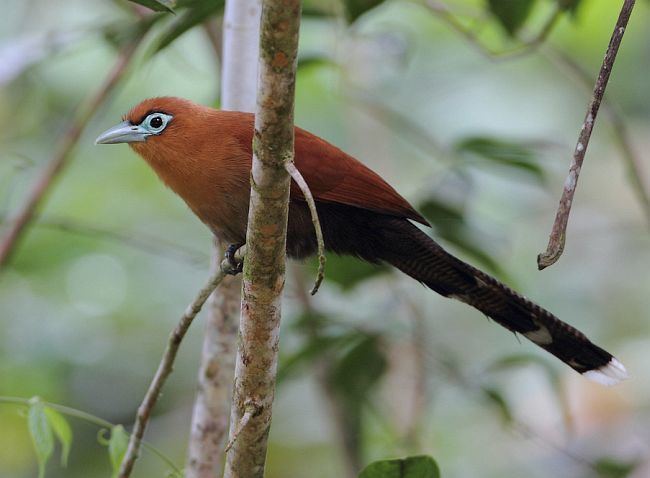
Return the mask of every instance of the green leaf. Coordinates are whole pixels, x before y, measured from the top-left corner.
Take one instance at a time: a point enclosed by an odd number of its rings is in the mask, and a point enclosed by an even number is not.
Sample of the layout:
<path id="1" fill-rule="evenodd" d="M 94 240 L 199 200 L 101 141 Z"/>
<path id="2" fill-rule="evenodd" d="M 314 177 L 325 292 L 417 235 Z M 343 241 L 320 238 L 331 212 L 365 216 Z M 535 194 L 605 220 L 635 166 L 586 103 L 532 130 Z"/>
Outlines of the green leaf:
<path id="1" fill-rule="evenodd" d="M 118 425 L 113 427 L 112 426 L 110 438 L 108 444 L 108 451 L 112 469 L 113 471 L 112 478 L 118 478 L 121 463 L 127 450 L 129 437 L 122 425 Z"/>
<path id="2" fill-rule="evenodd" d="M 343 346 L 352 339 L 351 335 L 344 335 L 340 336 L 317 336 L 310 339 L 304 346 L 294 353 L 281 359 L 276 381 L 281 382 L 296 374 L 301 368 L 316 359 L 321 357 L 330 350 Z"/>
<path id="3" fill-rule="evenodd" d="M 557 384 L 560 378 L 557 369 L 544 357 L 531 354 L 514 354 L 498 359 L 487 368 L 487 371 L 498 371 L 530 365 L 537 365 L 543 369 L 552 384 Z"/>
<path id="4" fill-rule="evenodd" d="M 418 208 L 432 223 L 434 225 L 438 224 L 446 226 L 453 224 L 457 225 L 465 222 L 464 215 L 464 211 L 459 207 L 443 201 L 441 198 L 431 197 L 424 202 L 420 204 Z"/>
<path id="5" fill-rule="evenodd" d="M 440 478 L 440 472 L 437 464 L 434 459 L 429 456 L 414 456 L 401 459 L 385 460 L 374 462 L 363 469 L 357 478 Z"/>
<path id="6" fill-rule="evenodd" d="M 610 458 L 601 458 L 595 463 L 594 468 L 599 478 L 626 478 L 638 467 L 640 463 L 638 460 L 630 461 L 622 461 Z"/>
<path id="7" fill-rule="evenodd" d="M 359 337 L 357 343 L 350 348 L 332 368 L 329 378 L 330 383 L 351 401 L 356 404 L 363 400 L 367 399 L 369 391 L 383 375 L 387 367 L 387 361 L 381 346 L 381 335 L 363 335 Z"/>
<path id="8" fill-rule="evenodd" d="M 355 340 L 348 346 L 342 355 L 337 356 L 333 354 L 327 358 L 325 374 L 326 386 L 339 405 L 343 427 L 341 432 L 343 444 L 352 456 L 360 456 L 362 444 L 361 440 L 363 428 L 364 408 L 370 403 L 375 385 L 386 371 L 387 363 L 381 344 L 382 340 L 381 336 L 355 331 Z"/>
<path id="9" fill-rule="evenodd" d="M 345 327 L 329 327 L 333 321 L 326 316 L 317 312 L 306 312 L 297 317 L 290 327 L 294 331 L 306 337 L 304 344 L 293 353 L 281 356 L 277 376 L 278 383 L 295 375 L 303 368 L 316 360 L 324 358 L 331 364 L 334 357 L 340 356 L 342 351 L 346 352 L 366 338 L 367 334 L 358 330 Z"/>
<path id="10" fill-rule="evenodd" d="M 31 437 L 36 454 L 39 470 L 39 478 L 45 477 L 45 467 L 53 452 L 54 446 L 54 439 L 52 429 L 45 412 L 45 405 L 35 396 L 30 402 L 28 413 L 28 425 L 29 433 Z"/>
<path id="11" fill-rule="evenodd" d="M 545 173 L 538 163 L 537 156 L 533 150 L 522 142 L 511 141 L 479 136 L 471 136 L 463 139 L 457 142 L 454 147 L 457 154 L 468 158 L 477 157 L 491 161 L 510 168 L 516 169 L 529 175 L 542 184 L 545 180 Z"/>
<path id="12" fill-rule="evenodd" d="M 508 403 L 505 398 L 500 391 L 493 388 L 486 387 L 482 387 L 482 391 L 487 401 L 493 405 L 501 415 L 501 418 L 504 424 L 508 425 L 512 423 L 514 419 Z"/>
<path id="13" fill-rule="evenodd" d="M 336 63 L 330 58 L 321 54 L 308 54 L 306 55 L 299 55 L 297 63 L 297 70 L 301 70 L 307 68 L 325 66 L 336 66 Z"/>
<path id="14" fill-rule="evenodd" d="M 385 1 L 383 0 L 344 0 L 347 16 L 349 23 L 353 23 L 362 15 L 381 4 Z"/>
<path id="15" fill-rule="evenodd" d="M 302 18 L 305 19 L 311 18 L 316 19 L 335 17 L 336 15 L 324 8 L 318 7 L 317 6 L 303 5 L 301 10 Z"/>
<path id="16" fill-rule="evenodd" d="M 530 14 L 536 0 L 488 0 L 488 7 L 492 14 L 495 15 L 501 25 L 510 36 L 514 36 L 526 21 Z"/>
<path id="17" fill-rule="evenodd" d="M 451 204 L 433 196 L 418 205 L 418 209 L 436 230 L 436 235 L 457 247 L 462 252 L 480 263 L 502 279 L 507 281 L 507 275 L 501 267 L 475 238 L 482 236 L 470 226 L 465 219 L 462 208 Z"/>
<path id="18" fill-rule="evenodd" d="M 340 10 L 338 2 L 333 2 L 330 0 L 303 0 L 302 5 L 301 12 L 303 19 L 313 18 L 311 19 L 333 18 L 337 18 Z"/>
<path id="19" fill-rule="evenodd" d="M 49 407 L 45 407 L 45 414 L 50 425 L 61 445 L 61 463 L 65 468 L 67 465 L 72 442 L 72 430 L 66 418 L 57 411 Z"/>
<path id="20" fill-rule="evenodd" d="M 165 16 L 159 15 L 151 15 L 141 19 L 130 21 L 122 21 L 110 23 L 101 30 L 104 40 L 117 49 L 123 48 L 126 44 L 131 43 L 137 38 L 147 33 L 159 20 Z"/>
<path id="21" fill-rule="evenodd" d="M 350 256 L 339 256 L 335 254 L 329 254 L 327 257 L 327 270 L 325 276 L 325 280 L 335 282 L 345 291 L 350 291 L 360 283 L 366 280 L 388 272 L 390 270 L 388 266 L 382 265 L 371 264 Z M 310 260 L 310 268 L 315 272 L 317 269 L 317 259 Z"/>
<path id="22" fill-rule="evenodd" d="M 582 0 L 556 0 L 560 9 L 570 13 L 574 18 L 577 14 L 578 9 L 582 3 Z"/>
<path id="23" fill-rule="evenodd" d="M 224 0 L 205 0 L 201 1 L 193 0 L 186 0 L 179 3 L 179 9 L 187 7 L 184 11 L 177 16 L 171 24 L 156 41 L 155 49 L 153 53 L 157 53 L 167 47 L 182 35 L 192 28 L 204 22 L 209 18 L 222 11 L 224 6 Z"/>
<path id="24" fill-rule="evenodd" d="M 154 11 L 159 12 L 165 12 L 174 13 L 173 9 L 176 5 L 176 0 L 128 0 L 134 3 L 144 6 Z"/>

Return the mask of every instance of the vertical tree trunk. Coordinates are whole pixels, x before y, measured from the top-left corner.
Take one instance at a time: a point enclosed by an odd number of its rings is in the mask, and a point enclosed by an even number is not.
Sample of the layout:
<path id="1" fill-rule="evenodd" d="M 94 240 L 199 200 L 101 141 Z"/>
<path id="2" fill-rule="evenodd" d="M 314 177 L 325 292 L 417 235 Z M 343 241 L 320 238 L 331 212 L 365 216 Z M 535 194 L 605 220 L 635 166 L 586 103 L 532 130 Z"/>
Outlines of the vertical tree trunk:
<path id="1" fill-rule="evenodd" d="M 198 389 L 193 412 L 186 473 L 186 478 L 213 478 L 221 475 L 224 456 L 223 452 L 228 431 L 237 335 L 237 317 L 240 307 L 241 280 L 237 277 L 227 277 L 211 297 L 206 321 L 198 382 Z M 223 52 L 221 70 L 221 104 L 223 109 L 229 110 L 253 112 L 255 107 L 259 41 L 259 19 L 261 12 L 261 0 L 227 0 L 223 22 Z M 216 240 L 213 265 L 217 268 L 221 262 L 221 254 L 227 245 Z"/>
<path id="2" fill-rule="evenodd" d="M 287 223 L 290 177 L 285 168 L 286 163 L 293 160 L 294 146 L 294 132 L 293 119 L 296 65 L 300 16 L 300 0 L 263 0 L 260 28 L 260 50 L 259 73 L 251 181 L 251 195 L 247 234 L 247 251 L 244 268 L 240 341 L 237 357 L 230 430 L 231 447 L 227 454 L 225 478 L 263 478 L 276 377 L 279 339 L 281 299 L 285 278 L 286 227 Z"/>

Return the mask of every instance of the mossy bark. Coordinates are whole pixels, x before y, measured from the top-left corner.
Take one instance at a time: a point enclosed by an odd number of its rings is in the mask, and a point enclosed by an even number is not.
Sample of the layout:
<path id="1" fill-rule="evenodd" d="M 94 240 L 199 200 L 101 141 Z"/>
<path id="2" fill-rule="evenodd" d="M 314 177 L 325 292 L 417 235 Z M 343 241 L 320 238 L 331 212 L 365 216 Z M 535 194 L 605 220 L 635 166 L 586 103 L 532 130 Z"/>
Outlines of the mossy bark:
<path id="1" fill-rule="evenodd" d="M 263 477 L 275 385 L 278 354 L 281 307 L 281 297 L 285 280 L 285 259 L 290 177 L 285 168 L 285 163 L 293 159 L 294 143 L 293 111 L 294 107 L 295 77 L 300 16 L 300 0 L 267 0 L 263 2 L 260 29 L 260 59 L 251 180 L 251 194 L 247 236 L 247 253 L 245 258 L 240 327 L 240 342 L 237 356 L 230 433 L 232 447 L 228 450 L 225 478 L 259 478 Z"/>

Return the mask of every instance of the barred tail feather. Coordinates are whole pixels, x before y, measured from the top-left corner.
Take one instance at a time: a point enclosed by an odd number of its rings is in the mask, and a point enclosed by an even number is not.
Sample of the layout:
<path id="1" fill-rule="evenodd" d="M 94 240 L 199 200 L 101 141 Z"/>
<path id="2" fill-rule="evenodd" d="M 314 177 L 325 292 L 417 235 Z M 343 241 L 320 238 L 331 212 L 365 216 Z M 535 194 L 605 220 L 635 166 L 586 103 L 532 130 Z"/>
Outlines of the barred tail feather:
<path id="1" fill-rule="evenodd" d="M 445 296 L 459 300 L 479 310 L 504 327 L 521 335 L 558 358 L 578 372 L 592 380 L 610 386 L 628 377 L 625 367 L 609 353 L 593 343 L 581 332 L 487 274 L 467 264 L 448 253 L 419 229 L 405 221 L 399 228 L 398 236 L 403 236 L 408 245 L 403 254 L 389 253 L 386 258 L 388 262 L 433 290 Z"/>
<path id="2" fill-rule="evenodd" d="M 327 249 L 340 254 L 350 254 L 373 263 L 387 262 L 443 296 L 459 300 L 479 310 L 504 327 L 521 335 L 558 358 L 581 374 L 590 379 L 606 385 L 612 385 L 626 378 L 627 374 L 623 365 L 609 353 L 591 342 L 584 334 L 492 277 L 451 255 L 427 235 L 406 219 L 343 205 L 322 202 L 317 205 Z M 304 257 L 315 252 L 315 239 L 313 235 L 308 241 L 289 241 L 288 253 L 294 257 Z M 289 228 L 312 228 L 306 207 L 300 206 L 304 211 L 302 221 L 289 222 Z M 309 237 L 309 235 L 294 234 L 288 237 Z"/>

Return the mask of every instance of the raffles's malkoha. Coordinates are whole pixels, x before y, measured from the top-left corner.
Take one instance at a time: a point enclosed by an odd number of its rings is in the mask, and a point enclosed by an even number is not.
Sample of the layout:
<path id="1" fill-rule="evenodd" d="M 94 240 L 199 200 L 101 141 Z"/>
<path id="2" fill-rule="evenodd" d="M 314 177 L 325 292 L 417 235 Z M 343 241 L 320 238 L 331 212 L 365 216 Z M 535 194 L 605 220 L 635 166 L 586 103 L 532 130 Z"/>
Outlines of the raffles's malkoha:
<path id="1" fill-rule="evenodd" d="M 610 354 L 592 343 L 580 332 L 487 274 L 452 256 L 410 221 L 430 225 L 419 213 L 383 179 L 360 162 L 324 140 L 297 127 L 295 133 L 295 163 L 307 182 L 315 199 L 327 250 L 340 254 L 349 254 L 373 263 L 388 263 L 440 294 L 469 304 L 511 331 L 519 333 L 588 378 L 610 386 L 628 376 L 623 365 Z M 100 135 L 96 142 L 100 144 L 128 143 L 154 170 L 162 180 L 184 200 L 195 214 L 222 240 L 237 246 L 245 243 L 249 200 L 254 118 L 252 114 L 215 110 L 180 98 L 162 97 L 145 100 L 131 110 L 121 123 Z M 299 188 L 292 183 L 287 238 L 287 254 L 294 258 L 304 258 L 316 253 L 317 245 L 308 207 Z"/>

